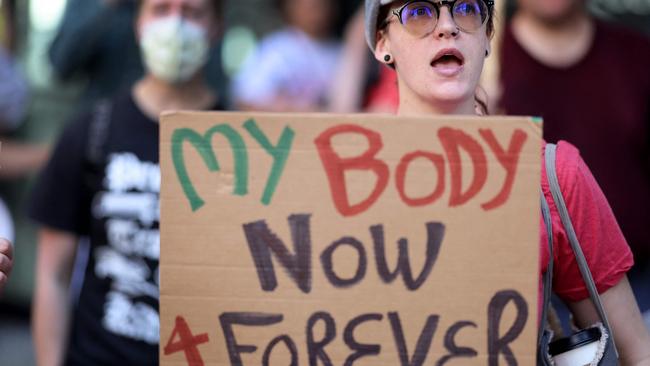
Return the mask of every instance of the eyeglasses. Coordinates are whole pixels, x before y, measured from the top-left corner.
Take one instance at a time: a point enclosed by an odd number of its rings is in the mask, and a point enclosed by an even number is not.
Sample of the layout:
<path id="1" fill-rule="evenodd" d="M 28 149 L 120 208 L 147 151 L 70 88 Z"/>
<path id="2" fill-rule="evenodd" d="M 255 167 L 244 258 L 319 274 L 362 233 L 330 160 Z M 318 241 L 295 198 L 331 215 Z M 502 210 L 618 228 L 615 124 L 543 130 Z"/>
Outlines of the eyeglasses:
<path id="1" fill-rule="evenodd" d="M 411 1 L 392 12 L 398 19 L 408 32 L 416 36 L 423 36 L 432 32 L 436 27 L 440 14 L 440 7 L 447 6 L 450 10 L 452 18 L 458 27 L 462 30 L 469 33 L 475 32 L 485 24 L 489 17 L 489 7 L 494 5 L 494 0 L 444 0 L 435 2 L 426 0 L 421 0 L 417 1 Z M 388 23 L 387 19 L 384 23 L 384 26 Z"/>

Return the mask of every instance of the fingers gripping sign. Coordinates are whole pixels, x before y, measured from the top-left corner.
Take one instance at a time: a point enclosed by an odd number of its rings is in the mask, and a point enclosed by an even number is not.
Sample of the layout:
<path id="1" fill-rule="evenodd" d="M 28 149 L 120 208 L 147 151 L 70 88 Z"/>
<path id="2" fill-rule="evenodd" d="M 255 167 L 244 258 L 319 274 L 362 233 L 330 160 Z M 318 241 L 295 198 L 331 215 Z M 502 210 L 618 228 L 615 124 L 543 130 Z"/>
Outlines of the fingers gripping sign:
<path id="1" fill-rule="evenodd" d="M 1 293 L 8 280 L 9 275 L 12 269 L 13 263 L 13 248 L 11 243 L 7 239 L 0 238 L 0 293 Z"/>

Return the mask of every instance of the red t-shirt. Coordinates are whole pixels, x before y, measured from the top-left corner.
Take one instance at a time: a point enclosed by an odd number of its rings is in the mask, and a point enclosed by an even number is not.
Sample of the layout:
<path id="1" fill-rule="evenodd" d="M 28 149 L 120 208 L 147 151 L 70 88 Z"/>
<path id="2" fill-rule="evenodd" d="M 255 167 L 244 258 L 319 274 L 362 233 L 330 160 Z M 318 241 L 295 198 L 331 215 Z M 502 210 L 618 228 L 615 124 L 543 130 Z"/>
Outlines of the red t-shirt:
<path id="1" fill-rule="evenodd" d="M 570 217 L 599 293 L 604 292 L 618 283 L 633 264 L 632 254 L 607 201 L 590 171 L 582 159 L 578 150 L 571 144 L 561 141 L 558 145 L 556 163 L 557 175 Z M 574 302 L 587 298 L 589 295 L 580 273 L 572 250 L 550 191 L 545 168 L 542 163 L 542 190 L 550 208 L 553 229 L 554 259 L 553 291 L 565 301 Z M 540 242 L 540 306 L 542 299 L 542 278 L 549 263 L 549 252 L 546 227 L 542 219 L 540 226 L 541 235 Z"/>
<path id="2" fill-rule="evenodd" d="M 578 149 L 569 143 L 559 142 L 557 154 L 557 171 L 560 184 L 574 227 L 600 294 L 617 284 L 633 264 L 632 254 L 610 207 L 596 180 L 582 158 Z M 554 238 L 554 252 L 555 264 L 553 289 L 565 301 L 576 302 L 589 296 L 576 263 L 575 258 L 551 195 L 546 177 L 546 170 L 542 166 L 542 188 L 551 210 Z M 396 83 L 396 73 L 391 69 L 382 66 L 381 80 L 372 94 L 369 102 L 384 102 L 397 108 L 398 98 Z M 549 254 L 546 230 L 542 219 L 540 226 L 540 306 L 542 301 L 542 279 L 548 265 Z M 545 120 L 545 131 L 548 124 Z M 515 73 L 514 76 L 523 77 Z"/>
<path id="3" fill-rule="evenodd" d="M 379 78 L 375 84 L 371 86 L 367 92 L 366 100 L 364 103 L 364 110 L 371 111 L 375 111 L 396 112 L 399 105 L 399 96 L 397 84 L 397 75 L 396 71 L 386 66 L 380 65 Z"/>

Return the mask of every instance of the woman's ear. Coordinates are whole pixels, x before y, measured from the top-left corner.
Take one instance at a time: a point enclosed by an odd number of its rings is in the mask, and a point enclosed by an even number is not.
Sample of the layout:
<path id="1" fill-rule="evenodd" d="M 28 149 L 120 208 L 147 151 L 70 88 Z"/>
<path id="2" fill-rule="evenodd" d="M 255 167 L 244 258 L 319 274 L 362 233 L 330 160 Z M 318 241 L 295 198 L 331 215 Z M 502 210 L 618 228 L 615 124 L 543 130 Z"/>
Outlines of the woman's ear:
<path id="1" fill-rule="evenodd" d="M 381 30 L 377 32 L 376 38 L 377 40 L 374 52 L 374 56 L 378 61 L 382 63 L 389 64 L 394 62 L 391 51 L 390 46 L 390 42 L 388 38 L 385 30 Z M 387 55 L 390 56 L 387 61 Z"/>

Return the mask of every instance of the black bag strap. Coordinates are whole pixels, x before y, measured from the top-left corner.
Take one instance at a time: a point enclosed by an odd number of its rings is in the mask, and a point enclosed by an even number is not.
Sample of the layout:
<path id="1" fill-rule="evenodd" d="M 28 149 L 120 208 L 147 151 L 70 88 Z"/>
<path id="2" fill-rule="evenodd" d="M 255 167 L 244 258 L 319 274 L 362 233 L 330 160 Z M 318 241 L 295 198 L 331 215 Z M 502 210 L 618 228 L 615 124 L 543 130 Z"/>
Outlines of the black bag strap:
<path id="1" fill-rule="evenodd" d="M 542 311 L 538 336 L 538 344 L 542 341 L 548 318 L 549 304 L 550 304 L 552 289 L 552 282 L 554 266 L 553 234 L 551 217 L 549 205 L 544 196 L 543 192 L 541 192 L 540 200 L 541 204 L 542 217 L 544 221 L 547 233 L 547 240 L 549 248 L 549 261 L 548 266 L 543 278 L 543 294 Z"/>
<path id="2" fill-rule="evenodd" d="M 582 277 L 598 315 L 605 328 L 609 333 L 615 351 L 616 349 L 612 332 L 592 275 L 572 224 L 561 190 L 557 176 L 556 167 L 556 152 L 557 146 L 554 144 L 547 144 L 545 151 L 545 161 L 546 171 L 551 193 L 567 235 Z"/>
<path id="3" fill-rule="evenodd" d="M 93 107 L 89 129 L 88 142 L 86 154 L 89 162 L 96 165 L 103 162 L 105 155 L 105 148 L 112 111 L 112 102 L 106 98 L 97 102 Z"/>

